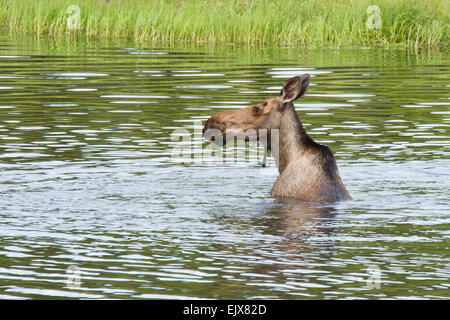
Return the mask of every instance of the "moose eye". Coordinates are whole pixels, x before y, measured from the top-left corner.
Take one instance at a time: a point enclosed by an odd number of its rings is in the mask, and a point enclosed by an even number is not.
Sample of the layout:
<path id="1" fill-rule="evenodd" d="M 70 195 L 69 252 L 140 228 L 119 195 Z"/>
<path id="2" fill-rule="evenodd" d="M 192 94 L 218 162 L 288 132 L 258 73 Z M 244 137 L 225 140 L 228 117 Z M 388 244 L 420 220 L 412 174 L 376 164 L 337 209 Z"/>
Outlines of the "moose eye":
<path id="1" fill-rule="evenodd" d="M 255 114 L 259 112 L 260 108 L 259 110 L 259 107 L 255 106 L 254 108 L 253 106 L 253 113 L 255 113 Z"/>

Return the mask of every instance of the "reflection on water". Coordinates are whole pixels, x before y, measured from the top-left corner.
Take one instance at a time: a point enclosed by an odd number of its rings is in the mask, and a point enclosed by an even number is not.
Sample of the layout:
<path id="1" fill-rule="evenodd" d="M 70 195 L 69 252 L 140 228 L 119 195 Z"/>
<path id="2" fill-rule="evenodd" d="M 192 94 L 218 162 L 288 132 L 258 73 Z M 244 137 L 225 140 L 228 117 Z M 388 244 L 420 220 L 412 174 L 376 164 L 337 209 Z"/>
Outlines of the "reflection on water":
<path id="1" fill-rule="evenodd" d="M 408 53 L 404 51 L 256 49 L 178 47 L 174 48 L 134 48 L 129 44 L 72 43 L 60 44 L 44 41 L 0 39 L 0 298 L 310 298 L 449 298 L 450 263 L 448 249 L 450 235 L 449 188 L 449 75 L 448 53 Z M 329 145 L 336 155 L 341 176 L 355 201 L 324 207 L 294 203 L 280 203 L 267 195 L 278 174 L 271 157 L 267 169 L 260 166 L 260 153 L 255 161 L 214 162 L 209 159 L 184 165 L 171 162 L 172 131 L 182 128 L 193 131 L 196 123 L 223 109 L 241 108 L 278 94 L 285 78 L 307 72 L 313 76 L 308 94 L 294 104 L 309 133 L 316 141 Z M 367 288 L 368 266 L 377 265 L 381 271 L 381 289 Z M 71 265 L 80 268 L 80 288 L 67 286 Z M 193 136 L 193 143 L 204 143 L 201 137 Z"/>

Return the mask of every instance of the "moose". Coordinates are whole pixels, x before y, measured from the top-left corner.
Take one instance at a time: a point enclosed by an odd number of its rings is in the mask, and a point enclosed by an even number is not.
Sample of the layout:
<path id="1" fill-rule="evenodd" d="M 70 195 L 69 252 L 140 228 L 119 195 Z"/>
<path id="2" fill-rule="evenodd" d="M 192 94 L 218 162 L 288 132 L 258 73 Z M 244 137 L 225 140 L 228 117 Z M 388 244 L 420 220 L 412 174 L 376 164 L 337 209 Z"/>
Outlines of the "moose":
<path id="1" fill-rule="evenodd" d="M 264 140 L 265 151 L 270 150 L 278 167 L 279 175 L 270 192 L 271 196 L 281 200 L 293 199 L 306 202 L 331 203 L 343 200 L 351 200 L 352 198 L 341 180 L 335 158 L 331 150 L 326 146 L 316 143 L 307 133 L 294 108 L 293 102 L 307 93 L 310 81 L 310 74 L 305 74 L 289 79 L 284 85 L 278 97 L 270 98 L 258 104 L 240 109 L 221 112 L 212 116 L 207 120 L 203 129 L 203 136 L 221 147 L 232 137 L 248 140 L 253 139 L 245 132 L 256 132 L 254 140 L 259 140 L 263 131 L 269 139 Z"/>

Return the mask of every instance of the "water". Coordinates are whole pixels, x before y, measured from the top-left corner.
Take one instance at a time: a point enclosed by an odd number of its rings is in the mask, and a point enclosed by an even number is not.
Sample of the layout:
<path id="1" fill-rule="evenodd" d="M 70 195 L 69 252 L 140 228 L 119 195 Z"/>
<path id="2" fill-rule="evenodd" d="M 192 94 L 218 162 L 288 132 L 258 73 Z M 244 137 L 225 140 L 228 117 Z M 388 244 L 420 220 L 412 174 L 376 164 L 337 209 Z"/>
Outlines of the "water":
<path id="1" fill-rule="evenodd" d="M 103 43 L 59 42 L 1 37 L 0 48 L 0 298 L 252 298 L 311 299 L 450 298 L 449 122 L 449 52 L 413 52 L 353 49 L 341 50 L 316 50 L 188 47 L 135 48 L 129 43 Z M 294 105 L 312 138 L 327 145 L 335 152 L 342 179 L 355 200 L 331 206 L 294 206 L 276 202 L 267 195 L 278 174 L 272 159 L 262 169 L 258 153 L 247 161 L 238 158 L 234 163 L 199 161 L 186 164 L 174 163 L 170 155 L 177 144 L 170 135 L 178 128 L 193 132 L 199 122 L 222 110 L 247 106 L 277 94 L 286 78 L 307 72 L 313 75 L 309 92 Z M 377 271 L 381 281 L 377 289 Z"/>

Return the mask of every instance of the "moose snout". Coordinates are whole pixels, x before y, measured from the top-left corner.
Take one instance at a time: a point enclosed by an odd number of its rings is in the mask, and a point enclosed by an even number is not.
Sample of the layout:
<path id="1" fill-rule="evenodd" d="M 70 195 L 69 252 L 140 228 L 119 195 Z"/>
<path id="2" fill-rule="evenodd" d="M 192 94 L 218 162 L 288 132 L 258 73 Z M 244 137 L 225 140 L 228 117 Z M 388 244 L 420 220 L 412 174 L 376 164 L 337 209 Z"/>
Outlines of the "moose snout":
<path id="1" fill-rule="evenodd" d="M 213 116 L 207 120 L 202 131 L 204 139 L 205 138 L 208 140 L 212 141 L 216 144 L 220 146 L 224 145 L 226 143 L 223 138 L 225 137 L 222 133 L 220 122 L 218 122 Z"/>
<path id="2" fill-rule="evenodd" d="M 214 117 L 212 117 L 208 119 L 205 124 L 202 131 L 203 135 L 205 135 L 205 131 L 206 132 L 211 129 L 218 129 L 218 127 L 215 122 L 217 122 L 212 118 Z"/>

